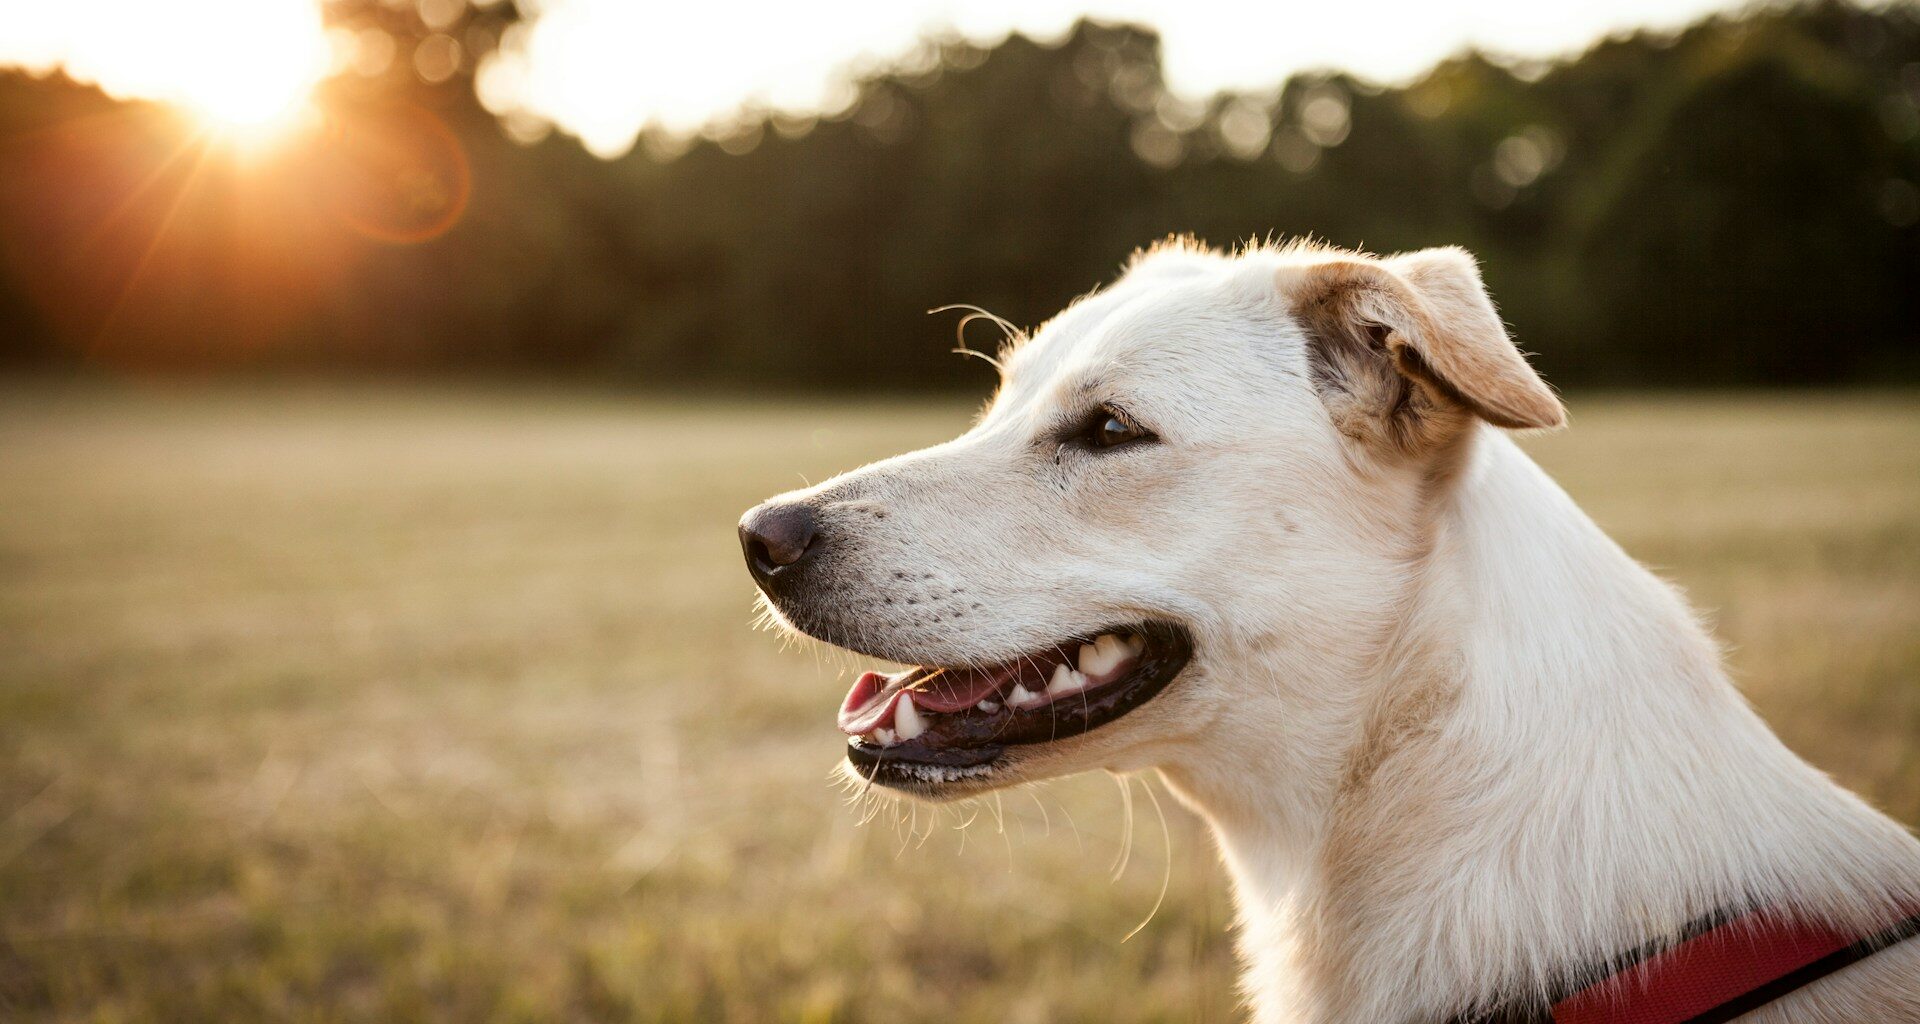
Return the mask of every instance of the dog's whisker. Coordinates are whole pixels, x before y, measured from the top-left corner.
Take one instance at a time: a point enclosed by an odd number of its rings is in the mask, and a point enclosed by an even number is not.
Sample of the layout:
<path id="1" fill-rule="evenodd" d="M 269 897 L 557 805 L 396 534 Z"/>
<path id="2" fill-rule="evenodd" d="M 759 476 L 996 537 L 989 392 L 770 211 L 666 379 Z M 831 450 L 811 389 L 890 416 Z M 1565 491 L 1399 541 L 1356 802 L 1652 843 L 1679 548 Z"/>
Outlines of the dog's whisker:
<path id="1" fill-rule="evenodd" d="M 1070 808 L 1064 800 L 1056 800 L 1062 810 L 1063 814 L 1067 819 L 1075 840 L 1077 854 L 1084 856 L 1085 852 L 1085 846 L 1082 833 L 1079 829 Z"/>
<path id="2" fill-rule="evenodd" d="M 1043 838 L 1051 838 L 1051 819 L 1038 794 L 1034 792 L 1033 788 L 1029 787 L 1025 790 L 1042 815 L 1045 830 Z"/>
<path id="3" fill-rule="evenodd" d="M 1111 877 L 1115 882 L 1123 875 L 1129 863 L 1134 832 L 1134 808 L 1129 775 L 1111 774 L 1119 788 L 1122 798 L 1122 807 L 1123 835 L 1119 851 L 1111 870 Z"/>
<path id="4" fill-rule="evenodd" d="M 939 828 L 940 819 L 944 813 L 944 808 L 936 806 L 930 809 L 928 824 L 915 846 L 916 850 L 924 847 Z"/>
<path id="5" fill-rule="evenodd" d="M 1015 857 L 1010 837 L 1005 827 L 1005 814 L 1001 791 L 997 790 L 993 793 L 995 808 L 995 814 L 999 833 L 1002 837 L 1008 860 L 1008 872 L 1012 873 L 1015 868 Z"/>
<path id="6" fill-rule="evenodd" d="M 1007 353 L 1026 340 L 1026 332 L 1004 318 L 973 304 L 958 303 L 929 309 L 929 314 L 958 310 L 969 311 L 956 325 L 955 332 L 956 346 L 952 351 L 956 354 L 983 359 L 1004 376 L 1006 371 L 1005 360 Z M 999 355 L 992 355 L 972 349 L 966 342 L 966 328 L 975 320 L 985 320 L 1001 329 L 1003 333 L 1002 344 Z"/>
<path id="7" fill-rule="evenodd" d="M 1153 788 L 1153 780 L 1144 777 L 1141 781 L 1155 812 L 1163 835 L 1163 876 L 1159 892 L 1153 905 L 1145 918 L 1121 939 L 1124 944 L 1146 927 L 1157 914 L 1164 902 L 1170 887 L 1172 869 L 1171 834 L 1164 814 Z"/>

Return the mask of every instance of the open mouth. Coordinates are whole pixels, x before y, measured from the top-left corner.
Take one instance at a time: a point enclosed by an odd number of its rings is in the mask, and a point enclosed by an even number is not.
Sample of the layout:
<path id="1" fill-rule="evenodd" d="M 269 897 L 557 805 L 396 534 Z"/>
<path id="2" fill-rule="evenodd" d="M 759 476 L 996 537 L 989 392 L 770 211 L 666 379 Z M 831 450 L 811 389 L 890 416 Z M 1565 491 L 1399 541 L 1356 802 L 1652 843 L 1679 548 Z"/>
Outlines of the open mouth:
<path id="1" fill-rule="evenodd" d="M 1126 715 L 1158 694 L 1184 667 L 1193 650 L 1186 630 L 1168 623 L 1144 623 L 1068 640 L 1002 664 L 982 667 L 918 666 L 890 675 L 867 671 L 854 683 L 839 714 L 839 727 L 850 736 L 848 760 L 861 776 L 886 785 L 909 786 L 958 781 L 986 775 L 1010 747 L 1044 743 L 1079 735 Z"/>

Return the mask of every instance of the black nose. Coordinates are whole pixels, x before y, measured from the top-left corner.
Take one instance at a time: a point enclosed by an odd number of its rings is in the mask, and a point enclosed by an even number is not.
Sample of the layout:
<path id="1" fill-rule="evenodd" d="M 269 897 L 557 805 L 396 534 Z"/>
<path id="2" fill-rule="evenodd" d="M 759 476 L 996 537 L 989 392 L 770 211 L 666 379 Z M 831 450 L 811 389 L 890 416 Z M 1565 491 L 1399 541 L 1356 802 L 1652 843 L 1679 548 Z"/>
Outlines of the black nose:
<path id="1" fill-rule="evenodd" d="M 763 585 L 770 585 L 783 575 L 790 576 L 814 546 L 817 538 L 816 519 L 813 511 L 808 505 L 793 503 L 778 504 L 768 503 L 750 510 L 741 520 L 739 532 L 748 565 L 753 576 Z"/>

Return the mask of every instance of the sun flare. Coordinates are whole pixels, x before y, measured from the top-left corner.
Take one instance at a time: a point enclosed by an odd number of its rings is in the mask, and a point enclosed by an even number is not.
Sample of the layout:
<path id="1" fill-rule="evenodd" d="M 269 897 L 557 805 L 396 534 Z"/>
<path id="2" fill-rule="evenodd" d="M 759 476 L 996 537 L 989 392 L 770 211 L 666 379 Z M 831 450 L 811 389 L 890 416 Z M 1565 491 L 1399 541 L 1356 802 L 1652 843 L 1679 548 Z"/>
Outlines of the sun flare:
<path id="1" fill-rule="evenodd" d="M 207 127 L 211 133 L 225 139 L 248 144 L 263 143 L 283 137 L 298 127 L 313 110 L 309 99 L 318 76 L 310 78 L 281 75 L 270 69 L 238 68 L 218 68 L 181 83 L 180 93 L 171 100 Z"/>
<path id="2" fill-rule="evenodd" d="M 111 95 L 159 100 L 186 111 L 219 135 L 249 142 L 275 138 L 302 122 L 313 89 L 329 71 L 329 52 L 319 5 L 313 0 L 183 0 L 168 4 L 106 0 L 70 0 L 66 3 L 23 5 L 7 19 L 16 46 L 0 46 L 0 62 L 10 55 L 25 65 L 62 66 L 75 78 L 96 83 Z"/>

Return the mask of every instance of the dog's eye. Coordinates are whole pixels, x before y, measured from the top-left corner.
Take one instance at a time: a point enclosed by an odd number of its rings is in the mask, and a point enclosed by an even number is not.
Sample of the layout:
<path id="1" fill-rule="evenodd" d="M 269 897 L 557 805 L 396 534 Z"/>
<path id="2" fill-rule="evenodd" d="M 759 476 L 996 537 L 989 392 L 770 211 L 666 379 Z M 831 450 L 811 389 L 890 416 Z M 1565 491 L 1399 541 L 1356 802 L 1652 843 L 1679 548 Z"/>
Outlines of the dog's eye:
<path id="1" fill-rule="evenodd" d="M 1113 410 L 1103 408 L 1089 418 L 1080 436 L 1082 441 L 1089 447 L 1097 449 L 1111 449 L 1126 445 L 1154 440 L 1154 435 Z"/>

